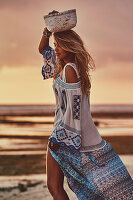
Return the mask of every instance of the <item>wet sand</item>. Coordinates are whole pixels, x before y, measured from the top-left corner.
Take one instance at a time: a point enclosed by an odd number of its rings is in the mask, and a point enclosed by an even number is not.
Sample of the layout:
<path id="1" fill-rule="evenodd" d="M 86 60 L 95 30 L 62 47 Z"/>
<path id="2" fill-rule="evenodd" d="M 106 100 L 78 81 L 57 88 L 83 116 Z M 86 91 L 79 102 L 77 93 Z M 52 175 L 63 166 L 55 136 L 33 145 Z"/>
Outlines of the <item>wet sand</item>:
<path id="1" fill-rule="evenodd" d="M 46 186 L 46 174 L 43 174 L 39 175 L 35 175 L 23 177 L 13 177 L 9 180 L 10 179 L 5 180 L 3 179 L 1 187 L 3 184 L 3 190 L 5 191 L 0 191 L 0 200 L 38 200 L 51 200 L 53 199 L 50 194 Z M 65 177 L 64 186 L 64 187 L 71 200 L 75 200 L 77 199 L 75 194 L 70 190 L 67 184 L 66 178 Z M 20 191 L 20 184 L 27 185 L 25 191 Z M 37 184 L 32 186 L 32 183 L 29 187 L 29 182 L 34 183 L 36 183 Z M 5 185 L 6 183 L 6 187 Z"/>
<path id="2" fill-rule="evenodd" d="M 0 116 L 3 123 L 3 128 L 0 134 L 1 145 L 0 154 L 0 200 L 53 200 L 46 186 L 46 174 L 45 168 L 46 154 L 46 150 L 47 142 L 53 123 L 53 119 L 49 122 L 42 119 L 19 119 L 18 116 L 53 116 L 55 107 L 41 106 L 28 106 L 27 107 L 23 106 L 14 106 L 16 107 L 9 106 L 9 108 L 5 107 L 0 107 Z M 96 126 L 98 126 L 101 136 L 108 142 L 109 142 L 114 149 L 120 156 L 123 162 L 126 166 L 133 179 L 133 147 L 132 140 L 133 142 L 132 127 L 133 107 L 126 107 L 120 106 L 114 107 L 106 107 L 98 106 L 92 107 L 92 117 L 96 117 L 98 121 L 95 121 Z M 113 126 L 109 127 L 110 122 L 107 123 L 107 119 L 111 117 L 110 116 L 116 119 L 120 117 L 124 119 L 126 117 L 131 121 L 127 126 L 126 121 L 118 122 L 116 124 L 113 121 Z M 65 182 L 64 186 L 69 196 L 70 200 L 75 200 L 77 199 L 75 195 L 69 188 L 65 178 Z M 117 124 L 122 129 L 117 129 L 117 132 L 113 132 L 116 125 Z M 6 118 L 9 116 L 15 116 L 18 118 Z M 109 132 L 107 132 L 108 128 L 104 130 L 103 126 L 109 128 Z M 101 121 L 104 116 L 106 120 Z M 131 130 L 128 130 L 129 126 Z"/>
<path id="3" fill-rule="evenodd" d="M 52 200 L 52 198 L 46 186 L 46 174 L 37 174 L 35 175 L 29 175 L 23 176 L 25 175 L 19 176 L 1 176 L 0 179 L 0 200 L 44 200 Z M 133 166 L 132 168 L 133 162 L 133 155 L 120 155 L 120 157 L 127 168 L 132 178 L 133 178 Z M 64 187 L 70 199 L 71 200 L 75 200 L 77 199 L 75 195 L 69 188 L 67 184 L 66 178 L 65 177 L 64 186 Z"/>

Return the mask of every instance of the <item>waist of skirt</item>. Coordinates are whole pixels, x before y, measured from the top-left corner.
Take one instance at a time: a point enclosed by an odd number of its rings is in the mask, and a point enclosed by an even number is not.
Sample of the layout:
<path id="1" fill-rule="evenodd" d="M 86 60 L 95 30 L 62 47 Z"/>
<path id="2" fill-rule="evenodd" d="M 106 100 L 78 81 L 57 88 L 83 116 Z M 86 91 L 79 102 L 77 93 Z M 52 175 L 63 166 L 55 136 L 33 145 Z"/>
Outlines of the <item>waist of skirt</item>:
<path id="1" fill-rule="evenodd" d="M 104 148 L 107 143 L 106 140 L 102 139 L 103 140 L 99 143 L 95 145 L 87 146 L 81 146 L 79 150 L 77 151 L 84 152 L 90 152 Z M 52 142 L 49 140 L 48 142 L 48 146 L 49 146 L 51 150 L 58 150 L 60 147 L 60 145 Z"/>
<path id="2" fill-rule="evenodd" d="M 81 146 L 80 148 L 80 152 L 89 152 L 101 149 L 102 148 L 106 145 L 106 142 L 103 138 L 102 141 L 99 143 L 95 145 L 87 146 Z"/>

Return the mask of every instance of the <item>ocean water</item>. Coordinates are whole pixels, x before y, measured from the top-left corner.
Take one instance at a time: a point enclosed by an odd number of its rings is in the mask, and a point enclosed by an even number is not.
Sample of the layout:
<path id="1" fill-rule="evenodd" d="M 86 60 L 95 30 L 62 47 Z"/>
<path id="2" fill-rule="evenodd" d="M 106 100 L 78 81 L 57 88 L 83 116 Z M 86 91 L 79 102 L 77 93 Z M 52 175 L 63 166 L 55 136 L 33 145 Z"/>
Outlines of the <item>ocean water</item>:
<path id="1" fill-rule="evenodd" d="M 1 104 L 0 109 L 0 153 L 6 152 L 29 151 L 39 151 L 43 150 L 46 142 L 45 137 L 48 138 L 53 130 L 54 114 L 55 105 L 49 106 L 43 105 L 30 105 L 24 106 L 16 105 L 12 106 L 6 105 L 2 106 Z M 98 105 L 96 106 L 91 106 L 91 111 L 93 120 L 101 136 L 119 136 L 124 135 L 129 136 L 133 136 L 133 105 L 127 105 L 126 106 L 120 105 Z"/>

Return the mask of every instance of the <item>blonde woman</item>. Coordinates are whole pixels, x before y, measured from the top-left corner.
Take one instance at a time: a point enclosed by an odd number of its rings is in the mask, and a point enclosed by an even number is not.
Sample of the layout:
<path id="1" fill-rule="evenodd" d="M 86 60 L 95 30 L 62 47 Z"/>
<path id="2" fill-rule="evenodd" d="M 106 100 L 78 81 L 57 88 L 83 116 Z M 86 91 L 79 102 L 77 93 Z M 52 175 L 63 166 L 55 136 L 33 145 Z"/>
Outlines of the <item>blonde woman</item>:
<path id="1" fill-rule="evenodd" d="M 53 88 L 56 99 L 56 107 L 54 125 L 53 131 L 49 138 L 47 153 L 47 161 L 46 165 L 47 177 L 47 186 L 54 200 L 68 200 L 69 198 L 63 187 L 64 176 L 66 176 L 69 186 L 76 195 L 79 200 L 98 199 L 118 199 L 129 200 L 133 199 L 132 193 L 133 191 L 133 181 L 121 159 L 109 143 L 102 138 L 95 125 L 92 119 L 90 109 L 90 91 L 91 85 L 89 71 L 94 68 L 93 60 L 85 48 L 82 40 L 78 34 L 73 30 L 69 30 L 61 32 L 53 33 L 54 41 L 54 51 L 49 45 L 49 38 L 52 34 L 45 27 L 39 46 L 39 52 L 44 56 L 44 65 L 42 68 L 42 74 L 44 79 L 53 78 Z"/>

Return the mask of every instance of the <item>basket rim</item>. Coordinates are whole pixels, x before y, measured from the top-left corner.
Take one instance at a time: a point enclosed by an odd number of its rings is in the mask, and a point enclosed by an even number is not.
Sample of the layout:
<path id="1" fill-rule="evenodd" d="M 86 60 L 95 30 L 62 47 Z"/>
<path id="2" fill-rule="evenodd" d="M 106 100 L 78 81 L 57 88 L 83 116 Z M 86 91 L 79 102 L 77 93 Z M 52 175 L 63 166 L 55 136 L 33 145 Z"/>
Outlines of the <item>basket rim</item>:
<path id="1" fill-rule="evenodd" d="M 59 16 L 63 14 L 67 14 L 73 12 L 77 13 L 76 12 L 76 9 L 72 9 L 70 10 L 65 11 L 57 13 L 56 13 L 45 15 L 44 14 L 44 19 L 54 16 Z"/>

